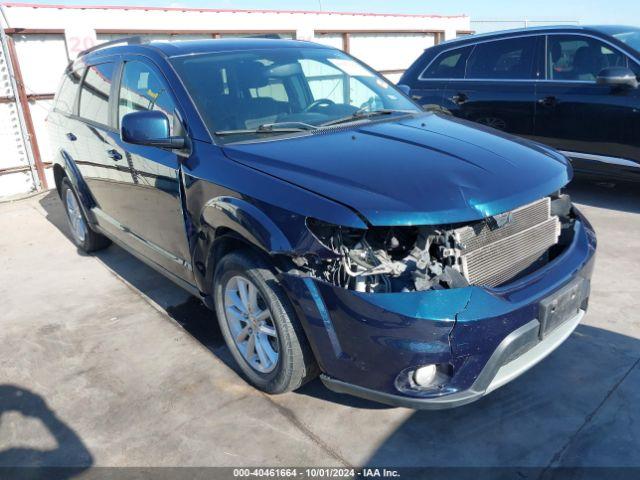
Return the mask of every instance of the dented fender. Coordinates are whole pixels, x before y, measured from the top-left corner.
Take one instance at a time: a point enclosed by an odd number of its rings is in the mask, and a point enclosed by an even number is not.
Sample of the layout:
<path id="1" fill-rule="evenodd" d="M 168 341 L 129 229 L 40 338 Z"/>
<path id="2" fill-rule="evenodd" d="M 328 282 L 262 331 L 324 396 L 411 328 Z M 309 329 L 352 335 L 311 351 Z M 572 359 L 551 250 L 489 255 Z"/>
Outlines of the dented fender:
<path id="1" fill-rule="evenodd" d="M 201 215 L 201 220 L 215 230 L 222 228 L 229 229 L 240 235 L 245 239 L 261 249 L 270 253 L 287 252 L 293 249 L 290 241 L 276 224 L 272 221 L 270 217 L 254 205 L 245 200 L 228 196 L 221 196 L 212 199 L 205 203 Z"/>

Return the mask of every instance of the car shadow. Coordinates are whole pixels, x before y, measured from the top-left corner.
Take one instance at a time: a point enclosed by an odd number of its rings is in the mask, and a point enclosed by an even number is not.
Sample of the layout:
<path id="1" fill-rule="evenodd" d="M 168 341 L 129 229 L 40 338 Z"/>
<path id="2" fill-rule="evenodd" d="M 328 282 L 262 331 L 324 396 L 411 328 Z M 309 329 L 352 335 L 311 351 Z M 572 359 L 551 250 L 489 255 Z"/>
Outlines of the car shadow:
<path id="1" fill-rule="evenodd" d="M 30 448 L 20 444 L 12 446 L 11 439 L 4 438 L 0 440 L 0 478 L 6 479 L 21 478 L 51 478 L 62 479 L 73 478 L 91 467 L 94 462 L 93 456 L 75 431 L 61 420 L 40 395 L 17 385 L 9 384 L 0 384 L 0 429 L 3 422 L 11 422 L 4 426 L 8 432 L 20 432 L 22 428 L 21 422 L 27 420 L 38 420 L 56 442 L 55 448 L 49 449 Z M 22 417 L 16 421 L 5 416 L 11 413 L 17 413 Z"/>
<path id="2" fill-rule="evenodd" d="M 595 207 L 632 213 L 640 213 L 640 185 L 627 182 L 620 182 L 608 180 L 598 181 L 594 180 L 590 177 L 586 177 L 576 176 L 568 186 L 566 190 L 574 202 Z"/>

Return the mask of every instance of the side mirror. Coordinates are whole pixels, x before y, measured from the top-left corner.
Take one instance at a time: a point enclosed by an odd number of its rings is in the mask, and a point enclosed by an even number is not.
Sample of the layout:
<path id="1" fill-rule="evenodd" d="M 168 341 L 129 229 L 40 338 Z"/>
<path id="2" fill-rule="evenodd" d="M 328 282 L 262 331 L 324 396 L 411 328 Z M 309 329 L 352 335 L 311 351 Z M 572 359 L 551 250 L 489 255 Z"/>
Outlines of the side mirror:
<path id="1" fill-rule="evenodd" d="M 638 80 L 636 76 L 629 68 L 623 67 L 609 67 L 599 71 L 596 82 L 600 85 L 616 86 L 620 86 L 634 88 L 638 88 Z"/>
<path id="2" fill-rule="evenodd" d="M 409 86 L 405 84 L 399 84 L 395 86 L 406 95 L 409 96 L 410 94 L 410 90 L 411 90 Z"/>
<path id="3" fill-rule="evenodd" d="M 181 149 L 185 147 L 185 138 L 181 137 L 170 137 L 170 129 L 169 120 L 163 112 L 150 110 L 144 110 L 127 114 L 122 118 L 121 125 L 121 137 L 123 141 L 132 144 L 153 146 L 161 148 L 174 149 Z"/>

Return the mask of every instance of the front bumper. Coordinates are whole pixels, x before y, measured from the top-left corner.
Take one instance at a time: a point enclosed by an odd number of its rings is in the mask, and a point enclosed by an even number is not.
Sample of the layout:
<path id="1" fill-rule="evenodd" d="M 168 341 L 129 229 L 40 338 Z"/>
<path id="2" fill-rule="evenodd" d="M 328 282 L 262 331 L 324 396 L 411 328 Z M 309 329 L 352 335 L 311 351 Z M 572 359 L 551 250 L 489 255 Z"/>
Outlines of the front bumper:
<path id="1" fill-rule="evenodd" d="M 419 408 L 449 408 L 471 402 L 503 385 L 533 366 L 561 344 L 577 326 L 587 307 L 588 286 L 592 272 L 596 243 L 595 234 L 587 221 L 578 214 L 573 241 L 557 258 L 538 270 L 503 287 L 487 288 L 473 286 L 457 289 L 419 292 L 379 294 L 359 293 L 309 278 L 283 275 L 282 281 L 301 321 L 323 374 L 321 378 L 328 388 L 388 404 Z M 542 337 L 540 333 L 540 304 L 576 282 L 586 284 L 580 312 L 549 331 Z M 404 388 L 398 381 L 400 373 L 422 365 L 445 365 L 449 373 L 445 383 L 432 390 Z"/>
<path id="2" fill-rule="evenodd" d="M 469 389 L 447 395 L 423 398 L 391 394 L 346 383 L 322 374 L 321 379 L 327 388 L 339 393 L 345 393 L 381 403 L 417 409 L 427 409 L 434 410 L 458 407 L 474 401 L 516 378 L 542 360 L 566 340 L 579 324 L 586 311 L 580 309 L 580 312 L 554 330 L 543 340 L 539 340 L 540 323 L 536 318 L 519 328 L 507 336 L 493 353 L 478 377 Z"/>

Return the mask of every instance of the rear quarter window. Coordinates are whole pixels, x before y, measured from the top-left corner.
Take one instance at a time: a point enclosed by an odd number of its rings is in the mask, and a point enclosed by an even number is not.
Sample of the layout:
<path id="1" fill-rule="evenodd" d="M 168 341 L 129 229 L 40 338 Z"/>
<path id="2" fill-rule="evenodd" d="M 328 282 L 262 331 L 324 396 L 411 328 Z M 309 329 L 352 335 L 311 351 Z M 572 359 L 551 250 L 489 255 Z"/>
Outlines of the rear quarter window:
<path id="1" fill-rule="evenodd" d="M 468 46 L 446 51 L 438 55 L 428 66 L 426 70 L 422 73 L 421 78 L 429 79 L 430 78 L 447 78 L 462 79 L 465 75 L 466 63 L 473 49 L 473 45 Z"/>
<path id="2" fill-rule="evenodd" d="M 95 65 L 88 67 L 81 89 L 79 104 L 79 115 L 83 118 L 99 124 L 105 125 L 109 125 L 109 99 L 113 75 L 115 68 L 115 63 L 102 63 L 104 64 Z"/>
<path id="3" fill-rule="evenodd" d="M 77 70 L 68 72 L 64 75 L 55 98 L 54 107 L 57 111 L 68 114 L 72 114 L 79 84 L 82 76 L 82 72 Z"/>

